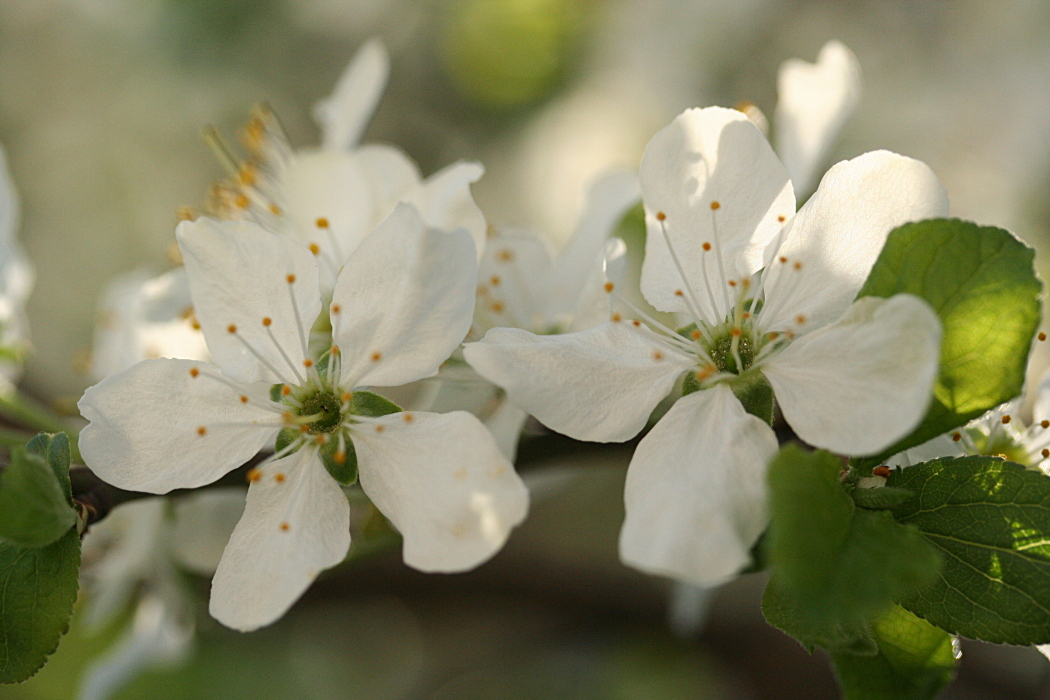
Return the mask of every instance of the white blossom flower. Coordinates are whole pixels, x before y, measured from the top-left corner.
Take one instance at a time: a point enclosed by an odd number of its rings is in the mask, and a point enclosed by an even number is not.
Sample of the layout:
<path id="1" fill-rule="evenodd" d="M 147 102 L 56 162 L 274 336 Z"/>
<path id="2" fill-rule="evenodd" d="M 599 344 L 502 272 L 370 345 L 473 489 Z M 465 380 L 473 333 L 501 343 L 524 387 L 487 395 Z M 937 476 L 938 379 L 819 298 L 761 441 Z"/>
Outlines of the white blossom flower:
<path id="1" fill-rule="evenodd" d="M 926 412 L 939 363 L 940 323 L 928 304 L 910 295 L 854 300 L 890 230 L 903 222 L 946 214 L 947 198 L 932 172 L 923 163 L 880 150 L 831 167 L 816 193 L 797 214 L 790 180 L 764 137 L 739 111 L 711 108 L 685 112 L 652 139 L 643 158 L 640 174 L 649 230 L 641 282 L 643 296 L 659 311 L 686 314 L 694 323 L 678 333 L 635 309 L 636 320 L 614 312 L 611 321 L 581 333 L 542 337 L 517 329 L 493 329 L 481 342 L 466 345 L 465 358 L 482 375 L 505 389 L 513 402 L 555 430 L 585 441 L 623 441 L 641 431 L 654 407 L 684 374 L 688 391 L 639 444 L 629 469 L 625 495 L 627 514 L 620 541 L 622 559 L 633 566 L 704 586 L 726 580 L 749 562 L 749 550 L 766 525 L 765 470 L 778 445 L 769 424 L 746 412 L 733 390 L 745 393 L 768 383 L 787 421 L 807 443 L 850 455 L 873 454 L 912 430 Z"/>
<path id="2" fill-rule="evenodd" d="M 496 327 L 514 327 L 540 334 L 553 334 L 584 330 L 604 322 L 608 316 L 608 299 L 603 289 L 610 236 L 628 208 L 638 201 L 640 192 L 636 174 L 629 171 L 615 171 L 596 180 L 588 190 L 585 206 L 575 231 L 554 260 L 544 241 L 534 233 L 520 230 L 491 230 L 479 266 L 477 306 L 470 337 L 479 339 L 490 329 Z"/>
<path id="3" fill-rule="evenodd" d="M 968 423 L 965 427 L 939 436 L 890 458 L 885 464 L 895 467 L 905 467 L 941 457 L 972 455 L 998 456 L 1050 475 L 1050 371 L 1046 371 L 1036 387 L 1032 421 L 1027 426 L 1020 416 L 1024 398 L 1018 397 L 997 407 Z"/>
<path id="4" fill-rule="evenodd" d="M 0 380 L 1 388 L 8 391 L 21 374 L 23 358 L 29 346 L 29 329 L 25 311 L 25 303 L 32 289 L 34 278 L 33 269 L 16 238 L 20 215 L 17 192 L 8 169 L 4 152 L 0 148 Z"/>
<path id="5" fill-rule="evenodd" d="M 222 557 L 212 585 L 211 613 L 225 625 L 246 631 L 271 623 L 288 609 L 320 571 L 341 562 L 350 546 L 349 505 L 339 485 L 353 480 L 346 470 L 356 463 L 362 489 L 403 535 L 405 563 L 425 571 L 458 571 L 474 567 L 496 553 L 528 508 L 525 488 L 482 425 L 471 414 L 402 412 L 362 387 L 399 385 L 432 375 L 467 334 L 473 309 L 476 257 L 471 236 L 461 229 L 448 233 L 427 227 L 411 206 L 402 204 L 349 258 L 338 278 L 330 307 L 333 343 L 324 357 L 313 357 L 308 348 L 309 329 L 322 310 L 318 261 L 305 247 L 246 222 L 218 222 L 208 219 L 182 223 L 177 231 L 197 315 L 215 363 L 169 359 L 145 361 L 88 389 L 78 405 L 90 423 L 81 434 L 80 447 L 87 463 L 100 477 L 120 487 L 155 493 L 207 484 L 250 459 L 284 428 L 288 443 L 251 472 L 246 509 Z"/>
<path id="6" fill-rule="evenodd" d="M 363 239 L 388 217 L 400 201 L 414 204 L 426 224 L 443 230 L 464 229 L 473 237 L 478 253 L 483 246 L 486 227 L 485 218 L 471 196 L 470 184 L 477 181 L 485 171 L 478 162 L 456 162 L 423 180 L 415 163 L 398 148 L 381 144 L 357 145 L 388 79 L 389 60 L 383 44 L 375 38 L 365 43 L 346 69 L 331 96 L 315 105 L 315 117 L 323 131 L 320 148 L 293 150 L 275 116 L 266 108 L 258 107 L 243 136 L 250 157 L 241 164 L 220 144 L 215 144 L 234 177 L 213 187 L 208 209 L 219 218 L 254 221 L 270 231 L 304 243 L 322 261 L 321 288 L 329 296 L 339 269 Z"/>
<path id="7" fill-rule="evenodd" d="M 616 170 L 596 180 L 588 190 L 585 207 L 573 235 L 556 257 L 552 256 L 544 240 L 533 231 L 490 229 L 479 267 L 474 321 L 467 340 L 479 340 L 491 327 L 519 327 L 542 335 L 588 329 L 607 319 L 610 303 L 604 291 L 606 261 L 625 252 L 623 242 L 609 237 L 627 209 L 638 201 L 640 192 L 636 173 Z M 412 402 L 419 409 L 441 411 L 460 409 L 471 411 L 485 423 L 508 459 L 514 460 L 520 435 L 529 415 L 507 400 L 504 392 L 478 375 L 456 355 L 435 378 L 424 380 Z"/>
<path id="8" fill-rule="evenodd" d="M 831 146 L 859 102 L 861 95 L 861 71 L 857 57 L 840 41 L 830 41 L 823 46 L 815 64 L 798 59 L 789 59 L 780 66 L 778 77 L 778 100 L 775 112 L 776 150 L 788 173 L 797 194 L 808 192 L 814 183 L 819 167 L 827 156 Z"/>
<path id="9" fill-rule="evenodd" d="M 96 382 L 126 369 L 143 360 L 163 357 L 202 360 L 210 360 L 203 334 L 194 314 L 185 269 L 176 268 L 156 277 L 141 269 L 118 277 L 110 283 L 99 306 L 91 358 L 91 373 Z"/>
<path id="10" fill-rule="evenodd" d="M 81 680 L 79 697 L 86 700 L 107 698 L 148 668 L 178 663 L 187 657 L 192 647 L 195 629 L 192 597 L 182 581 L 181 570 L 210 576 L 219 562 L 219 557 L 244 507 L 244 493 L 242 488 L 223 488 L 187 495 L 172 503 L 162 498 L 143 499 L 124 504 L 85 533 L 83 546 L 84 618 L 88 631 L 99 632 L 130 606 L 134 611 L 129 626 L 105 653 L 94 659 Z"/>

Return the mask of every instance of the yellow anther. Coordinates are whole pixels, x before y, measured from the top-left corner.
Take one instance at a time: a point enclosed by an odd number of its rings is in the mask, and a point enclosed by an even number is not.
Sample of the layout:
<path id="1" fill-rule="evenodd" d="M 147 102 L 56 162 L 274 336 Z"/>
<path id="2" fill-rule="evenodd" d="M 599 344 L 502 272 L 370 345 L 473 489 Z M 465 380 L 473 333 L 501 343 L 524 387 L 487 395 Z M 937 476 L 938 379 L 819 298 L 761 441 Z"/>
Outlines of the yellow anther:
<path id="1" fill-rule="evenodd" d="M 308 247 L 312 254 L 316 256 L 319 255 L 321 250 L 318 244 L 311 242 Z"/>
<path id="2" fill-rule="evenodd" d="M 262 325 L 266 327 L 269 327 L 272 323 L 272 319 L 269 317 L 264 317 L 262 320 Z"/>
<path id="3" fill-rule="evenodd" d="M 320 229 L 328 229 L 330 225 L 328 219 L 324 217 L 320 217 L 316 219 L 316 227 Z"/>
<path id="4" fill-rule="evenodd" d="M 233 334 L 237 332 L 237 325 L 230 323 L 227 328 L 228 333 Z"/>
<path id="5" fill-rule="evenodd" d="M 190 377 L 196 378 L 199 374 L 200 373 L 198 367 L 194 367 L 189 370 Z"/>
<path id="6" fill-rule="evenodd" d="M 198 426 L 197 431 L 198 435 L 202 437 L 206 435 L 207 431 L 207 430 L 205 426 Z"/>
<path id="7" fill-rule="evenodd" d="M 721 207 L 720 202 L 716 201 L 711 201 L 710 206 L 710 207 L 712 211 L 717 210 Z"/>
<path id="8" fill-rule="evenodd" d="M 666 220 L 666 215 L 664 212 L 660 211 L 655 214 L 657 220 L 662 222 Z"/>
<path id="9" fill-rule="evenodd" d="M 294 284 L 296 280 L 296 276 L 293 274 L 288 274 L 286 277 L 286 281 L 290 284 Z"/>

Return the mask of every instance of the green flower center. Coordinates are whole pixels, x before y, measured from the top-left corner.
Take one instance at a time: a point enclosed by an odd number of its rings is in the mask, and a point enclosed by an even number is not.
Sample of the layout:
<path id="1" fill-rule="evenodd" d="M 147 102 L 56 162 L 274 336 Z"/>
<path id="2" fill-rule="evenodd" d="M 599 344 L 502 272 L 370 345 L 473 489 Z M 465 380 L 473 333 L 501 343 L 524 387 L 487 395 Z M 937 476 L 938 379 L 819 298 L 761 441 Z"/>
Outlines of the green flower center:
<path id="1" fill-rule="evenodd" d="M 312 422 L 307 424 L 308 431 L 313 434 L 327 433 L 334 432 L 340 425 L 342 421 L 341 406 L 341 401 L 335 394 L 328 391 L 319 391 L 302 400 L 302 407 L 298 413 L 303 416 L 317 416 Z"/>
<path id="2" fill-rule="evenodd" d="M 749 336 L 742 334 L 738 339 L 735 356 L 733 352 L 733 339 L 731 335 L 715 339 L 709 352 L 713 361 L 720 371 L 740 374 L 747 370 L 752 364 L 755 356 L 755 349 Z M 737 355 L 739 358 L 741 367 L 737 367 Z"/>

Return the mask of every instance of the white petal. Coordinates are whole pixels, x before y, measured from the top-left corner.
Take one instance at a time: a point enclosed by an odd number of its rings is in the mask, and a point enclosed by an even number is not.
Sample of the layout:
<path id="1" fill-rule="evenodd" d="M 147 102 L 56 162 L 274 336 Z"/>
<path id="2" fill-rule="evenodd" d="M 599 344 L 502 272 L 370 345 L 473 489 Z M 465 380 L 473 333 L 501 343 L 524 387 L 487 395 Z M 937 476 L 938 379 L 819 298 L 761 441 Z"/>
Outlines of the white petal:
<path id="1" fill-rule="evenodd" d="M 886 151 L 874 151 L 835 165 L 825 175 L 817 191 L 766 251 L 765 303 L 756 323 L 766 331 L 794 331 L 802 334 L 835 320 L 844 313 L 864 283 L 890 232 L 898 226 L 907 222 L 947 215 L 947 195 L 930 168 L 922 162 Z M 806 319 L 801 326 L 796 322 L 799 315 Z"/>
<path id="2" fill-rule="evenodd" d="M 897 295 L 888 299 L 865 297 L 854 303 L 838 322 L 795 340 L 761 369 L 772 386 L 785 418 L 801 439 L 813 445 L 853 456 L 875 454 L 912 431 L 924 416 L 932 397 L 932 387 L 939 368 L 941 325 L 930 305 L 912 295 Z"/>
<path id="3" fill-rule="evenodd" d="M 961 442 L 954 441 L 949 435 L 945 434 L 936 437 L 926 442 L 905 451 L 886 460 L 886 464 L 893 466 L 907 467 L 941 457 L 962 456 L 966 454 L 966 450 L 962 446 Z"/>
<path id="4" fill-rule="evenodd" d="M 307 355 L 306 343 L 310 329 L 321 309 L 317 263 L 308 249 L 290 240 L 271 234 L 253 223 L 241 221 L 217 221 L 201 218 L 178 225 L 177 236 L 184 260 L 196 313 L 214 360 L 229 377 L 242 382 L 264 381 L 294 383 L 304 372 L 302 364 Z"/>
<path id="5" fill-rule="evenodd" d="M 422 179 L 416 164 L 398 148 L 382 144 L 370 144 L 357 149 L 353 152 L 353 156 L 371 191 L 373 218 L 370 229 L 362 235 L 366 235 L 377 225 L 390 214 L 401 199 L 422 185 Z"/>
<path id="6" fill-rule="evenodd" d="M 92 351 L 92 375 L 98 380 L 125 369 L 143 360 L 163 357 L 207 361 L 211 360 L 202 332 L 193 326 L 193 308 L 185 268 L 180 267 L 156 277 L 137 271 L 117 278 L 108 287 L 99 308 Z"/>
<path id="7" fill-rule="evenodd" d="M 615 442 L 630 439 L 642 429 L 655 406 L 669 393 L 679 375 L 696 364 L 696 359 L 668 346 L 643 327 L 635 328 L 629 320 L 601 325 L 584 332 L 550 336 L 539 336 L 517 329 L 497 328 L 489 332 L 482 341 L 465 345 L 464 356 L 478 373 L 507 391 L 510 400 L 551 428 L 576 439 L 601 442 Z"/>
<path id="8" fill-rule="evenodd" d="M 174 500 L 174 523 L 172 529 L 172 558 L 185 568 L 202 575 L 213 575 L 232 532 L 244 512 L 246 494 L 244 487 L 226 487 L 204 490 L 186 495 Z"/>
<path id="9" fill-rule="evenodd" d="M 79 446 L 86 463 L 100 478 L 120 488 L 162 494 L 177 488 L 195 488 L 212 482 L 250 459 L 273 437 L 278 428 L 278 414 L 257 404 L 267 402 L 267 385 L 242 385 L 239 391 L 213 378 L 221 373 L 214 365 L 186 360 L 160 359 L 144 361 L 89 388 L 77 404 L 82 416 L 90 422 L 79 435 Z M 241 396 L 249 396 L 251 400 L 242 403 Z"/>
<path id="10" fill-rule="evenodd" d="M 499 401 L 499 405 L 484 420 L 484 425 L 490 432 L 495 440 L 500 451 L 507 459 L 513 461 L 516 457 L 517 450 L 523 429 L 529 417 L 527 413 L 522 410 L 504 396 Z"/>
<path id="11" fill-rule="evenodd" d="M 687 298 L 674 293 L 691 287 L 705 320 L 713 324 L 725 320 L 729 279 L 749 278 L 762 264 L 762 250 L 781 228 L 779 217 L 790 217 L 795 211 L 795 200 L 788 177 L 765 137 L 741 112 L 716 107 L 687 110 L 652 138 L 643 157 L 640 172 L 648 233 L 640 286 L 645 297 L 659 311 L 688 313 Z M 688 281 L 683 281 L 662 232 L 664 226 Z M 662 225 L 656 217 L 659 212 L 667 216 Z M 712 249 L 705 253 L 703 243 L 709 243 Z"/>
<path id="12" fill-rule="evenodd" d="M 425 180 L 420 188 L 403 196 L 402 200 L 415 206 L 426 225 L 445 231 L 451 231 L 458 228 L 464 229 L 473 237 L 478 258 L 484 246 L 487 227 L 484 216 L 474 200 L 469 186 L 480 179 L 485 170 L 480 163 L 460 161 L 447 166 Z"/>
<path id="13" fill-rule="evenodd" d="M 342 265 L 360 242 L 372 229 L 379 214 L 374 210 L 373 187 L 358 152 L 348 153 L 336 151 L 301 151 L 294 154 L 283 173 L 280 185 L 285 195 L 284 204 L 285 214 L 292 223 L 289 233 L 303 245 L 316 244 L 331 260 L 325 267 L 326 278 Z"/>
<path id="14" fill-rule="evenodd" d="M 354 432 L 353 440 L 358 459 L 361 486 L 378 509 L 395 525 L 404 538 L 404 561 L 410 566 L 426 572 L 450 572 L 468 570 L 491 558 L 504 544 L 511 529 L 523 520 L 528 508 L 528 492 L 508 460 L 501 453 L 489 433 L 476 417 L 461 410 L 446 414 L 408 412 L 390 415 L 370 424 L 362 424 Z"/>
<path id="15" fill-rule="evenodd" d="M 627 210 L 638 202 L 640 195 L 640 185 L 637 174 L 631 171 L 616 171 L 608 174 L 594 182 L 588 190 L 586 204 L 578 226 L 559 257 L 555 266 L 553 298 L 560 300 L 565 313 L 570 315 L 578 304 L 587 284 L 598 279 L 603 266 L 607 241 Z M 603 280 L 596 282 L 600 288 Z"/>
<path id="16" fill-rule="evenodd" d="M 341 76 L 331 95 L 314 105 L 314 116 L 322 131 L 322 147 L 327 150 L 347 150 L 358 142 L 373 114 L 385 87 L 389 76 L 389 58 L 386 48 L 379 39 L 372 38 L 361 46 Z"/>
<path id="17" fill-rule="evenodd" d="M 630 566 L 697 585 L 710 586 L 724 582 L 750 563 L 749 551 L 767 524 L 766 470 L 779 445 L 771 428 L 757 417 L 747 414 L 726 384 L 720 384 L 681 398 L 638 445 L 628 470 L 625 492 L 626 517 L 620 536 L 620 558 Z"/>
<path id="18" fill-rule="evenodd" d="M 551 324 L 560 320 L 552 310 L 552 305 L 555 300 L 552 276 L 553 267 L 547 248 L 537 236 L 523 231 L 509 231 L 501 230 L 487 239 L 484 252 L 479 263 L 475 324 L 472 333 L 476 338 L 492 327 L 517 327 L 540 333 L 549 333 Z"/>
<path id="19" fill-rule="evenodd" d="M 209 612 L 220 622 L 233 629 L 248 631 L 270 624 L 282 616 L 309 586 L 320 572 L 342 562 L 350 545 L 349 521 L 350 507 L 341 489 L 327 472 L 314 450 L 304 449 L 264 466 L 249 487 L 244 514 L 234 530 L 213 579 Z"/>
<path id="20" fill-rule="evenodd" d="M 348 385 L 396 386 L 433 375 L 461 342 L 470 328 L 474 305 L 477 268 L 473 242 L 463 230 L 445 232 L 426 226 L 412 206 L 401 204 L 386 221 L 361 244 L 341 271 L 333 297 L 333 307 L 338 306 L 341 313 L 333 313 L 333 337 L 341 350 L 343 383 Z"/>
<path id="21" fill-rule="evenodd" d="M 842 42 L 830 41 L 822 47 L 816 63 L 812 64 L 798 59 L 789 59 L 781 65 L 778 77 L 778 101 L 775 114 L 777 151 L 791 177 L 795 191 L 800 193 L 809 191 L 818 167 L 826 156 L 842 128 L 855 109 L 861 97 L 861 69 L 856 57 Z"/>

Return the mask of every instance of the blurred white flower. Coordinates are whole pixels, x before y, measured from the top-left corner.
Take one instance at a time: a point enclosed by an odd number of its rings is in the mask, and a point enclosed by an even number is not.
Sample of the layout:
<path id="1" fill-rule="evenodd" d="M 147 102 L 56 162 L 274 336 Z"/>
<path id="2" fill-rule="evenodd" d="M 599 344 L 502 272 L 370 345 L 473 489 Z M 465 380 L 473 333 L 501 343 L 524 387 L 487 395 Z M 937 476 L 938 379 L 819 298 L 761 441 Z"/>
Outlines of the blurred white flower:
<path id="1" fill-rule="evenodd" d="M 905 467 L 941 457 L 972 455 L 998 456 L 1050 475 L 1050 370 L 1043 374 L 1035 391 L 1032 423 L 1027 426 L 1019 416 L 1025 398 L 1021 396 L 986 413 L 958 430 L 939 436 L 890 458 L 886 464 L 892 467 Z"/>
<path id="2" fill-rule="evenodd" d="M 321 571 L 341 562 L 350 546 L 349 506 L 340 486 L 357 476 L 341 470 L 356 462 L 363 491 L 403 535 L 405 563 L 425 571 L 457 571 L 473 568 L 496 553 L 527 510 L 527 490 L 478 420 L 465 412 L 444 414 L 396 412 L 396 406 L 371 404 L 363 386 L 396 386 L 433 375 L 469 330 L 474 303 L 476 259 L 472 238 L 460 228 L 448 233 L 427 226 L 411 205 L 402 205 L 351 254 L 338 277 L 329 309 L 333 325 L 331 349 L 320 359 L 308 352 L 309 329 L 321 310 L 319 261 L 304 247 L 247 222 L 184 221 L 177 233 L 198 317 L 215 363 L 166 359 L 145 361 L 88 389 L 78 406 L 90 423 L 81 434 L 80 445 L 88 465 L 103 479 L 123 488 L 159 493 L 205 485 L 252 458 L 284 427 L 292 431 L 288 443 L 251 472 L 246 510 L 224 552 L 213 582 L 210 611 L 222 623 L 240 630 L 256 629 L 281 617 Z"/>
<path id="3" fill-rule="evenodd" d="M 142 270 L 122 275 L 111 282 L 104 295 L 98 311 L 91 357 L 91 375 L 96 382 L 146 359 L 169 358 L 209 360 L 207 347 L 194 313 L 185 270 L 178 268 L 157 276 Z"/>
<path id="4" fill-rule="evenodd" d="M 775 113 L 775 128 L 776 150 L 788 173 L 797 194 L 809 193 L 819 169 L 844 125 L 859 103 L 861 95 L 861 69 L 856 57 L 842 42 L 830 41 L 823 46 L 815 64 L 798 59 L 789 59 L 780 66 L 778 77 L 778 100 Z"/>
<path id="5" fill-rule="evenodd" d="M 244 489 L 227 488 L 187 495 L 173 502 L 160 497 L 125 503 L 88 531 L 83 542 L 84 621 L 89 631 L 100 631 L 132 605 L 135 613 L 129 626 L 113 645 L 86 670 L 79 692 L 81 700 L 105 700 L 146 669 L 182 662 L 191 650 L 194 635 L 193 600 L 180 579 L 180 569 L 211 576 L 218 563 L 218 557 L 244 507 Z"/>
<path id="6" fill-rule="evenodd" d="M 274 115 L 267 108 L 258 108 L 245 130 L 244 139 L 250 158 L 239 165 L 220 143 L 216 147 L 235 176 L 214 186 L 207 208 L 221 219 L 253 221 L 270 231 L 305 244 L 320 259 L 322 291 L 329 296 L 339 270 L 361 241 L 389 216 L 399 202 L 413 203 L 427 225 L 445 230 L 464 228 L 472 237 L 479 253 L 484 243 L 486 221 L 472 198 L 470 187 L 484 172 L 480 163 L 457 162 L 423 180 L 415 163 L 396 147 L 378 144 L 359 146 L 358 142 L 372 114 L 388 78 L 389 60 L 383 44 L 374 38 L 363 45 L 347 68 L 330 97 L 316 104 L 314 113 L 323 133 L 320 148 L 293 150 Z"/>
<path id="7" fill-rule="evenodd" d="M 21 375 L 23 359 L 29 347 L 29 328 L 25 313 L 25 304 L 33 286 L 34 276 L 33 270 L 16 238 L 20 217 L 17 192 L 7 167 L 5 153 L 0 148 L 0 390 L 9 391 Z"/>
<path id="8" fill-rule="evenodd" d="M 490 229 L 478 270 L 477 301 L 468 340 L 478 340 L 493 327 L 516 327 L 540 334 L 554 334 L 587 329 L 603 322 L 609 315 L 609 300 L 602 287 L 606 281 L 606 264 L 623 256 L 624 243 L 609 237 L 627 210 L 639 200 L 640 191 L 635 172 L 616 171 L 599 178 L 588 190 L 586 206 L 574 233 L 558 255 L 552 258 L 544 239 L 530 231 Z M 443 366 L 438 376 L 422 381 L 407 398 L 413 409 L 438 411 L 467 410 L 481 419 L 492 433 L 505 456 L 513 462 L 527 414 L 508 400 L 503 391 L 475 373 L 458 355 Z"/>
<path id="9" fill-rule="evenodd" d="M 702 585 L 724 581 L 748 564 L 750 548 L 765 527 L 765 469 L 778 444 L 769 424 L 747 412 L 733 392 L 770 388 L 788 421 L 805 442 L 848 454 L 872 454 L 907 433 L 924 415 L 938 367 L 940 324 L 927 303 L 909 295 L 853 301 L 890 230 L 902 222 L 945 214 L 948 200 L 932 172 L 921 162 L 886 152 L 873 152 L 831 168 L 818 191 L 796 215 L 791 182 L 763 135 L 738 111 L 711 108 L 686 111 L 651 140 L 639 170 L 649 230 L 641 282 L 643 296 L 659 311 L 687 314 L 695 323 L 677 332 L 634 309 L 651 326 L 613 314 L 611 321 L 581 333 L 545 337 L 515 329 L 496 329 L 465 347 L 465 357 L 480 374 L 506 390 L 511 400 L 552 428 L 577 439 L 621 442 L 640 432 L 655 407 L 685 372 L 687 391 L 639 444 L 629 469 L 625 495 L 627 514 L 620 541 L 622 559 L 635 567 Z"/>

